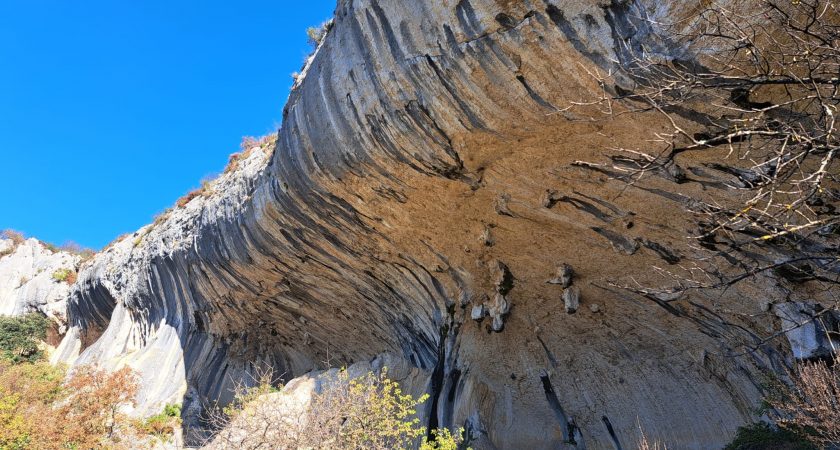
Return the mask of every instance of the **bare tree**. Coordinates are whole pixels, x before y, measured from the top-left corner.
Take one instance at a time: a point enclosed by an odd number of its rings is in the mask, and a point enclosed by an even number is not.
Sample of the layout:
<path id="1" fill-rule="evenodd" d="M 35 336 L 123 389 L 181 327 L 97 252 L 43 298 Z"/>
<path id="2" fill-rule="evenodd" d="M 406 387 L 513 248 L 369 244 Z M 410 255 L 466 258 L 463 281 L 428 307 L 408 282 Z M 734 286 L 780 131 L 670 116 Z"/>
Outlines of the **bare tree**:
<path id="1" fill-rule="evenodd" d="M 207 435 L 205 444 L 208 448 L 231 449 L 245 449 L 249 450 L 283 448 L 297 448 L 298 435 L 304 430 L 302 418 L 305 412 L 304 406 L 273 398 L 273 394 L 278 392 L 279 380 L 271 368 L 257 365 L 251 380 L 238 380 L 232 389 L 233 401 L 225 406 L 215 405 L 204 405 L 201 419 L 208 429 L 203 434 Z"/>
<path id="2" fill-rule="evenodd" d="M 568 108 L 599 109 L 598 114 L 615 115 L 645 112 L 659 114 L 669 126 L 669 132 L 651 133 L 644 149 L 611 148 L 606 163 L 577 161 L 576 165 L 606 173 L 633 186 L 654 175 L 676 183 L 700 182 L 704 176 L 724 180 L 719 187 L 734 194 L 712 200 L 681 198 L 686 208 L 695 216 L 698 227 L 693 237 L 696 249 L 712 254 L 677 272 L 657 269 L 674 282 L 668 289 L 652 288 L 630 283 L 612 283 L 664 303 L 679 299 L 684 292 L 696 289 L 725 288 L 768 271 L 793 282 L 818 281 L 827 292 L 840 284 L 840 258 L 838 254 L 840 230 L 840 188 L 837 158 L 838 148 L 837 125 L 840 77 L 840 4 L 835 0 L 715 0 L 701 2 L 692 16 L 673 23 L 654 22 L 644 11 L 637 11 L 638 21 L 668 37 L 646 48 L 630 40 L 618 53 L 617 72 L 604 75 L 594 74 L 605 93 L 595 100 L 578 102 Z M 704 164 L 685 170 L 683 161 L 703 159 Z M 738 270 L 719 270 L 734 265 Z"/>
<path id="3" fill-rule="evenodd" d="M 771 273 L 794 284 L 809 283 L 809 294 L 819 296 L 828 306 L 810 320 L 819 320 L 840 306 L 840 174 L 838 163 L 838 114 L 840 79 L 840 3 L 836 0 L 709 0 L 699 2 L 690 16 L 667 24 L 652 18 L 643 10 L 636 10 L 635 23 L 662 36 L 646 47 L 629 38 L 617 53 L 616 70 L 608 74 L 592 73 L 604 91 L 600 97 L 577 102 L 566 108 L 588 112 L 592 118 L 630 114 L 660 115 L 668 131 L 651 133 L 642 148 L 609 148 L 603 161 L 577 161 L 574 165 L 606 174 L 639 189 L 652 177 L 676 184 L 700 182 L 714 187 L 722 194 L 695 198 L 674 194 L 692 216 L 697 226 L 691 242 L 694 258 L 671 268 L 654 267 L 667 286 L 647 286 L 634 281 L 609 280 L 610 286 L 632 291 L 668 308 L 690 291 L 726 288 Z M 840 443 L 840 393 L 837 364 L 801 362 L 777 391 L 783 394 L 771 400 L 780 425 L 811 430 L 821 443 Z M 784 330 L 753 344 L 749 350 L 790 330 Z"/>

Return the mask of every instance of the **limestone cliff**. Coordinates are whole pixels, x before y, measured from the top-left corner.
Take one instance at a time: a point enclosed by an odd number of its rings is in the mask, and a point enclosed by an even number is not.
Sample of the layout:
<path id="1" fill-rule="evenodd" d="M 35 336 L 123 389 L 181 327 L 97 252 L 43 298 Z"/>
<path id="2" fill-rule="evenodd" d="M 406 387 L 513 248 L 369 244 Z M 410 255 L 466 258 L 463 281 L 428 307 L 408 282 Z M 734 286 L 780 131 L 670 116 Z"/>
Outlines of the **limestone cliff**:
<path id="1" fill-rule="evenodd" d="M 339 0 L 333 25 L 291 92 L 275 146 L 253 151 L 205 192 L 84 264 L 67 303 L 70 327 L 55 360 L 135 367 L 144 376 L 139 411 L 156 412 L 164 402 L 184 402 L 187 427 L 196 425 L 202 399 L 227 399 L 229 385 L 262 362 L 291 377 L 328 366 L 367 361 L 383 353 L 394 354 L 419 370 L 413 382 L 432 396 L 422 414 L 431 426 L 465 426 L 474 448 L 633 448 L 639 427 L 674 448 L 714 448 L 728 441 L 737 427 L 750 419 L 760 397 L 759 372 L 780 367 L 782 346 L 762 341 L 779 326 L 768 304 L 785 301 L 792 291 L 770 275 L 722 292 L 696 291 L 681 299 L 645 298 L 611 286 L 608 280 L 630 280 L 641 285 L 663 282 L 655 267 L 670 269 L 705 254 L 684 237 L 696 224 L 682 209 L 690 199 L 713 200 L 733 195 L 719 179 L 684 183 L 658 176 L 632 187 L 572 163 L 598 158 L 603 148 L 642 146 L 648 132 L 666 127 L 654 112 L 591 120 L 565 107 L 603 92 L 591 74 L 614 72 L 628 48 L 654 48 L 662 57 L 682 56 L 683 48 L 653 26 L 660 18 L 686 17 L 688 3 L 639 0 L 464 0 L 454 1 Z"/>
<path id="2" fill-rule="evenodd" d="M 51 318 L 57 326 L 57 331 L 63 334 L 66 321 L 66 302 L 70 289 L 70 284 L 65 280 L 56 279 L 56 271 L 74 271 L 80 260 L 79 257 L 63 251 L 53 251 L 36 239 L 30 239 L 17 243 L 10 239 L 0 239 L 0 315 L 18 315 L 37 312 Z"/>

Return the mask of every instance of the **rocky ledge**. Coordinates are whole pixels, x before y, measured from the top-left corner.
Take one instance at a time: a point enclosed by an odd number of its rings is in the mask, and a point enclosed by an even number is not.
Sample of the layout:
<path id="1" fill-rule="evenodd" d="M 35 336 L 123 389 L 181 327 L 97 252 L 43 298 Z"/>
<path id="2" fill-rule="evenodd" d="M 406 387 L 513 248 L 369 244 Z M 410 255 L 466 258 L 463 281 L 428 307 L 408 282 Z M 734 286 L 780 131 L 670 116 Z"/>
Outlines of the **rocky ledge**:
<path id="1" fill-rule="evenodd" d="M 45 244 L 35 239 L 31 238 L 17 242 L 11 239 L 0 239 L 0 315 L 20 315 L 30 313 L 39 313 L 49 317 L 56 326 L 55 332 L 61 334 L 67 331 L 66 303 L 77 267 L 82 259 L 78 256 L 64 251 L 51 249 Z"/>

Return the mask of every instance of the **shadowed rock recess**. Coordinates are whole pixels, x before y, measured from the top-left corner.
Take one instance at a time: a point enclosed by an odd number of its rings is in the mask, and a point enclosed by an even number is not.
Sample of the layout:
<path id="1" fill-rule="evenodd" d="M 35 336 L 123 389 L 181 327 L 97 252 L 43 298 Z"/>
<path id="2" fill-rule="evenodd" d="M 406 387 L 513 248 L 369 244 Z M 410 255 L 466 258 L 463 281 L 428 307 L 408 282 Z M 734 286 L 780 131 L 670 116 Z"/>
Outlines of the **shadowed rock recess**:
<path id="1" fill-rule="evenodd" d="M 778 319 L 768 307 L 791 293 L 770 276 L 711 293 L 691 292 L 676 301 L 649 299 L 610 286 L 609 279 L 655 285 L 664 281 L 651 267 L 674 267 L 704 252 L 685 238 L 697 226 L 683 210 L 686 198 L 712 199 L 733 195 L 724 182 L 711 187 L 654 176 L 632 187 L 571 163 L 597 159 L 608 147 L 643 147 L 650 132 L 669 130 L 659 115 L 644 113 L 592 120 L 565 106 L 602 95 L 591 73 L 613 70 L 626 50 L 644 46 L 665 57 L 677 55 L 676 46 L 650 26 L 660 18 L 675 20 L 690 14 L 688 2 L 451 0 L 443 1 L 339 0 L 333 25 L 299 78 L 289 98 L 274 148 L 252 152 L 208 191 L 84 263 L 68 300 L 68 330 L 54 359 L 75 364 L 131 365 L 143 375 L 139 412 L 158 412 L 164 403 L 184 403 L 185 427 L 198 428 L 201 404 L 230 398 L 229 387 L 264 363 L 290 378 L 318 369 L 367 361 L 385 354 L 419 370 L 411 388 L 431 394 L 421 415 L 429 426 L 465 427 L 474 449 L 634 448 L 639 429 L 674 448 L 715 448 L 728 441 L 738 426 L 750 420 L 760 398 L 760 372 L 780 368 L 787 348 L 776 341 L 758 345 L 778 328 Z"/>

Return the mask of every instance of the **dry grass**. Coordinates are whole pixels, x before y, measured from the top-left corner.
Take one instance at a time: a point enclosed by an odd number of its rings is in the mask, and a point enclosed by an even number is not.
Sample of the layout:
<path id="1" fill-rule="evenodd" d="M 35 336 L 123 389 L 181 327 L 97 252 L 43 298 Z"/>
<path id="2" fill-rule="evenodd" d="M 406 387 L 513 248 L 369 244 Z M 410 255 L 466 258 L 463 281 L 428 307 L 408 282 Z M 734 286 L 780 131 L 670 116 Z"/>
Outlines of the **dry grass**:
<path id="1" fill-rule="evenodd" d="M 70 254 L 75 255 L 80 257 L 80 263 L 83 263 L 93 258 L 97 253 L 92 249 L 84 247 L 77 243 L 72 241 L 67 241 L 59 247 L 59 250 Z"/>
<path id="2" fill-rule="evenodd" d="M 245 136 L 240 143 L 240 151 L 230 155 L 228 164 L 223 173 L 233 172 L 239 169 L 239 162 L 251 156 L 252 152 L 259 149 L 269 154 L 273 151 L 277 138 L 276 132 L 260 137 Z"/>
<path id="3" fill-rule="evenodd" d="M 107 244 L 101 251 L 101 252 L 105 252 L 111 248 L 119 242 L 126 238 L 131 234 L 129 233 L 125 233 L 120 235 L 116 238 Z"/>
<path id="4" fill-rule="evenodd" d="M 198 197 L 208 197 L 214 192 L 213 183 L 215 177 L 209 176 L 202 179 L 200 187 L 191 191 L 177 200 L 176 203 L 176 207 L 181 208 L 187 205 L 189 202 Z"/>
<path id="5" fill-rule="evenodd" d="M 188 204 L 189 202 L 203 194 L 203 188 L 198 188 L 188 193 L 180 198 L 176 201 L 176 205 L 178 208 L 182 208 Z"/>
<path id="6" fill-rule="evenodd" d="M 25 236 L 21 233 L 17 231 L 9 229 L 7 229 L 0 232 L 0 237 L 7 239 L 12 241 L 12 245 L 8 248 L 0 252 L 0 257 L 8 255 L 14 252 L 20 244 L 22 244 L 25 240 Z"/>
<path id="7" fill-rule="evenodd" d="M 25 241 L 25 237 L 23 233 L 11 229 L 7 229 L 0 232 L 0 236 L 6 239 L 12 240 L 14 246 L 20 245 Z"/>
<path id="8" fill-rule="evenodd" d="M 234 153 L 230 155 L 228 163 L 223 173 L 230 173 L 238 170 L 240 166 L 240 162 L 250 157 L 254 151 L 259 150 L 266 152 L 273 150 L 273 145 L 276 141 L 276 133 L 259 137 L 245 136 L 240 143 L 240 152 Z M 180 208 L 186 206 L 192 199 L 202 196 L 206 197 L 214 194 L 213 183 L 215 176 L 209 176 L 201 180 L 201 187 L 191 191 L 177 201 L 176 206 Z"/>
<path id="9" fill-rule="evenodd" d="M 272 133 L 261 137 L 255 137 L 247 136 L 243 138 L 240 144 L 240 152 L 232 154 L 226 167 L 223 173 L 228 173 L 238 170 L 241 161 L 251 156 L 253 152 L 259 149 L 268 154 L 272 153 L 277 139 L 277 133 Z M 193 200 L 199 197 L 208 197 L 215 192 L 214 183 L 216 176 L 207 176 L 201 180 L 201 186 L 189 192 L 177 200 L 174 208 L 183 208 Z M 169 216 L 173 208 L 169 208 L 153 218 L 152 228 L 162 224 Z M 149 231 L 138 236 L 134 241 L 134 247 L 136 247 L 141 243 L 143 238 Z M 128 235 L 122 235 L 103 249 L 103 251 L 111 247 L 115 243 L 126 237 Z"/>
<path id="10" fill-rule="evenodd" d="M 169 215 L 172 211 L 172 208 L 167 208 L 167 209 L 160 213 L 154 216 L 153 221 L 153 227 L 161 224 L 167 219 Z M 147 233 L 144 234 L 148 234 L 148 231 Z"/>
<path id="11" fill-rule="evenodd" d="M 840 442 L 840 357 L 836 357 L 833 361 L 800 362 L 798 367 L 790 376 L 793 386 L 786 386 L 778 382 L 773 396 L 766 401 L 776 410 L 776 421 L 779 426 L 794 432 L 809 431 L 804 437 L 816 444 L 829 446 Z"/>
<path id="12" fill-rule="evenodd" d="M 247 157 L 246 152 L 238 152 L 230 155 L 228 163 L 224 171 L 226 173 L 232 172 L 238 170 L 239 166 L 239 162 L 243 157 Z"/>
<path id="13" fill-rule="evenodd" d="M 52 253 L 56 253 L 60 251 L 80 257 L 82 263 L 92 258 L 96 253 L 94 250 L 84 247 L 77 243 L 69 240 L 60 246 L 47 242 L 41 241 L 41 244 Z M 0 252 L 0 257 L 5 256 L 14 252 L 18 246 L 24 243 L 26 239 L 24 234 L 14 230 L 8 229 L 0 232 L 0 237 L 7 239 L 12 241 L 12 246 L 4 251 Z"/>
<path id="14" fill-rule="evenodd" d="M 331 29 L 334 23 L 332 19 L 322 22 L 318 27 L 308 27 L 306 31 L 307 37 L 308 42 L 313 48 L 318 46 L 323 40 Z"/>
<path id="15" fill-rule="evenodd" d="M 156 227 L 160 225 L 167 220 L 169 216 L 174 208 L 168 208 L 163 211 L 155 215 L 152 222 L 151 226 L 144 231 L 137 233 L 137 237 L 133 240 L 133 247 L 138 247 L 145 237 L 147 235 Z"/>
<path id="16" fill-rule="evenodd" d="M 641 425 L 642 424 L 638 424 L 639 434 L 639 440 L 637 446 L 637 450 L 667 450 L 667 445 L 664 444 L 658 441 L 651 442 L 646 435 Z"/>

